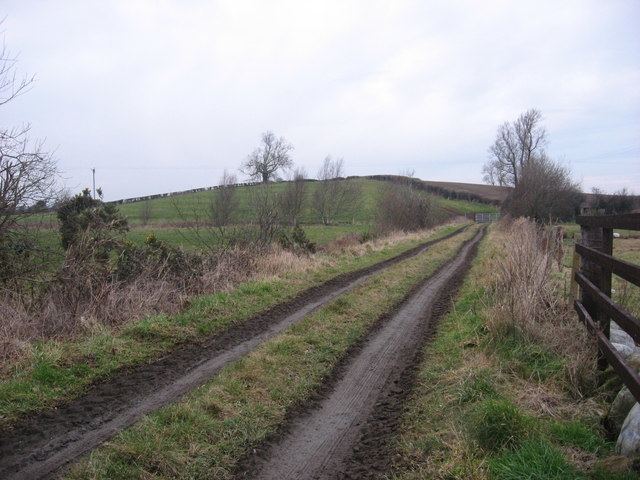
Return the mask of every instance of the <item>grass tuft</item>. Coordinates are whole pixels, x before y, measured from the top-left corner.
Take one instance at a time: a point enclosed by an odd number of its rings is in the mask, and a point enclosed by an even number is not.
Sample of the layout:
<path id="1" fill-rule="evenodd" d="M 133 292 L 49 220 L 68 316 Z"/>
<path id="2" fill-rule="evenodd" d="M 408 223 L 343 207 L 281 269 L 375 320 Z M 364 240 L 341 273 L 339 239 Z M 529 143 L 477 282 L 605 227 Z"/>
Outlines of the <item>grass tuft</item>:
<path id="1" fill-rule="evenodd" d="M 496 397 L 496 391 L 492 382 L 492 372 L 488 369 L 484 368 L 474 372 L 460 385 L 458 396 L 458 401 L 461 403 L 473 402 L 488 398 Z"/>
<path id="2" fill-rule="evenodd" d="M 540 439 L 533 439 L 524 442 L 520 447 L 513 451 L 506 451 L 496 458 L 489 460 L 489 470 L 493 479 L 498 480 L 574 480 L 586 478 L 566 461 L 562 453 L 547 441 Z"/>
<path id="3" fill-rule="evenodd" d="M 499 341 L 494 341 L 494 347 L 501 358 L 511 370 L 518 374 L 525 379 L 533 379 L 537 381 L 544 381 L 562 373 L 564 367 L 564 363 L 561 358 L 551 352 L 541 344 L 532 342 L 526 339 L 516 330 L 504 331 Z"/>
<path id="4" fill-rule="evenodd" d="M 471 433 L 480 447 L 487 451 L 498 451 L 506 447 L 512 448 L 520 444 L 526 435 L 527 431 L 527 419 L 513 403 L 502 399 L 490 399 L 482 402 L 477 406 L 470 421 Z"/>
<path id="5" fill-rule="evenodd" d="M 577 447 L 585 451 L 595 453 L 601 450 L 607 449 L 607 442 L 596 432 L 579 420 L 565 422 L 557 421 L 552 422 L 549 427 L 549 433 L 559 444 L 564 445 Z"/>

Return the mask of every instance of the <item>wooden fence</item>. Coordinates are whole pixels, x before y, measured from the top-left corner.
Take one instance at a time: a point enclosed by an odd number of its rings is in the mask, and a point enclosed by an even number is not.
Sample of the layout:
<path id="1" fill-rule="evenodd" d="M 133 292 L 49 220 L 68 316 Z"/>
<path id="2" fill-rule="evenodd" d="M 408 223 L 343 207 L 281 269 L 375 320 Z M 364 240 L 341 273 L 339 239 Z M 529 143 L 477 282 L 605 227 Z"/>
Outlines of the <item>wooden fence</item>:
<path id="1" fill-rule="evenodd" d="M 574 279 L 581 288 L 581 297 L 574 301 L 574 307 L 580 319 L 591 333 L 596 336 L 599 349 L 598 365 L 602 370 L 609 364 L 617 373 L 636 399 L 640 402 L 640 377 L 636 371 L 626 363 L 618 351 L 609 340 L 610 323 L 612 319 L 619 325 L 621 329 L 630 335 L 636 343 L 640 343 L 640 321 L 623 307 L 611 300 L 612 273 L 640 287 L 640 267 L 617 258 L 613 257 L 613 229 L 640 230 L 640 213 L 619 215 L 581 216 L 576 219 L 581 228 L 581 236 L 580 243 L 576 243 L 575 250 L 582 260 L 581 265 L 575 273 Z"/>

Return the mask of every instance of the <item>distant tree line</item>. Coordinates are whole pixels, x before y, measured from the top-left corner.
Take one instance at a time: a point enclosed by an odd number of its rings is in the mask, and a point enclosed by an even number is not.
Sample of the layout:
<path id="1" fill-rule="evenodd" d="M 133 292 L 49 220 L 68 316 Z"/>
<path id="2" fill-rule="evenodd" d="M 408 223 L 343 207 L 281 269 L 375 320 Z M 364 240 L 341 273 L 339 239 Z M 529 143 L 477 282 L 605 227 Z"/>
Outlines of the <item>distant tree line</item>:
<path id="1" fill-rule="evenodd" d="M 640 208 L 640 203 L 638 197 L 630 194 L 626 188 L 623 188 L 611 194 L 607 194 L 598 188 L 593 188 L 589 204 L 589 207 L 594 211 L 606 214 L 622 214 L 630 212 L 636 208 Z"/>

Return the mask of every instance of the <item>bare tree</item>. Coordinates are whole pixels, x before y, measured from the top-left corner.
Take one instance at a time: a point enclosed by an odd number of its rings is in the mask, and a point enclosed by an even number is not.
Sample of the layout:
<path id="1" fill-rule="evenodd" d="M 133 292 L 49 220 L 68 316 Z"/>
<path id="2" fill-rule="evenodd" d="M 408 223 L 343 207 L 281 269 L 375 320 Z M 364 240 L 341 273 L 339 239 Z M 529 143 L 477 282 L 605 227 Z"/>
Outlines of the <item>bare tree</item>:
<path id="1" fill-rule="evenodd" d="M 431 197 L 426 193 L 415 188 L 415 184 L 409 181 L 411 177 L 407 175 L 407 180 L 393 183 L 387 183 L 377 203 L 377 226 L 380 231 L 389 231 L 393 230 L 412 231 L 432 226 L 444 220 L 443 212 L 437 209 Z"/>
<path id="2" fill-rule="evenodd" d="M 140 215 L 141 225 L 146 226 L 149 222 L 151 218 L 153 209 L 151 204 L 149 200 L 147 200 L 143 202 L 140 208 Z"/>
<path id="3" fill-rule="evenodd" d="M 218 186 L 212 193 L 210 198 L 197 196 L 195 203 L 189 203 L 189 208 L 185 208 L 175 199 L 179 197 L 173 197 L 171 203 L 181 221 L 183 226 L 189 233 L 188 237 L 184 235 L 180 228 L 175 231 L 186 240 L 192 241 L 196 240 L 202 247 L 212 252 L 230 247 L 242 240 L 239 236 L 241 228 L 232 227 L 239 204 L 237 193 L 237 177 L 225 170 Z"/>
<path id="4" fill-rule="evenodd" d="M 282 219 L 292 226 L 298 225 L 298 219 L 303 209 L 306 191 L 305 171 L 300 168 L 294 172 L 290 180 L 285 186 L 284 190 L 279 197 L 279 206 Z"/>
<path id="5" fill-rule="evenodd" d="M 225 170 L 219 184 L 219 188 L 215 190 L 210 203 L 210 214 L 212 223 L 214 227 L 223 228 L 231 224 L 238 206 L 238 199 L 236 193 L 237 176 L 229 173 Z"/>
<path id="6" fill-rule="evenodd" d="M 540 124 L 542 120 L 542 113 L 534 108 L 522 113 L 513 123 L 506 122 L 499 127 L 495 142 L 489 149 L 490 158 L 483 168 L 483 172 L 485 181 L 494 185 L 509 186 L 515 186 L 519 183 L 521 171 L 533 157 L 544 155 L 544 148 L 546 144 L 546 131 Z"/>
<path id="7" fill-rule="evenodd" d="M 265 184 L 251 188 L 251 205 L 254 216 L 255 222 L 258 228 L 259 241 L 264 244 L 270 243 L 274 238 L 279 228 L 279 216 L 277 196 L 270 185 Z"/>
<path id="8" fill-rule="evenodd" d="M 341 157 L 334 160 L 331 156 L 327 156 L 324 161 L 319 171 L 318 176 L 319 183 L 316 188 L 314 195 L 314 207 L 324 225 L 329 225 L 339 215 L 354 207 L 359 198 L 359 188 L 355 183 L 343 178 L 344 172 L 344 161 Z"/>
<path id="9" fill-rule="evenodd" d="M 56 164 L 50 153 L 43 151 L 43 142 L 32 141 L 28 134 L 31 127 L 27 125 L 22 127 L 14 127 L 0 126 L 0 241 L 19 225 L 19 216 L 35 203 L 49 203 L 55 193 L 54 189 L 58 174 Z M 15 69 L 17 60 L 8 52 L 3 42 L 0 52 L 0 106 L 9 102 L 28 90 L 33 81 L 33 77 L 18 77 Z"/>
<path id="10" fill-rule="evenodd" d="M 293 162 L 290 156 L 293 146 L 283 137 L 277 137 L 272 131 L 267 131 L 262 134 L 261 140 L 262 144 L 249 155 L 247 159 L 242 165 L 240 170 L 244 173 L 255 179 L 259 179 L 264 183 L 268 182 L 278 170 L 290 168 Z"/>
<path id="11" fill-rule="evenodd" d="M 13 56 L 7 48 L 3 37 L 0 49 L 0 107 L 14 99 L 21 94 L 26 92 L 33 84 L 35 76 L 28 76 L 18 77 L 16 70 L 17 56 Z M 0 21 L 0 25 L 4 22 Z"/>
<path id="12" fill-rule="evenodd" d="M 583 196 L 577 184 L 572 181 L 570 171 L 566 168 L 544 155 L 532 157 L 522 168 L 520 180 L 505 202 L 504 209 L 511 215 L 515 217 L 527 217 L 540 222 L 550 222 L 569 219 L 574 216 L 582 200 Z"/>

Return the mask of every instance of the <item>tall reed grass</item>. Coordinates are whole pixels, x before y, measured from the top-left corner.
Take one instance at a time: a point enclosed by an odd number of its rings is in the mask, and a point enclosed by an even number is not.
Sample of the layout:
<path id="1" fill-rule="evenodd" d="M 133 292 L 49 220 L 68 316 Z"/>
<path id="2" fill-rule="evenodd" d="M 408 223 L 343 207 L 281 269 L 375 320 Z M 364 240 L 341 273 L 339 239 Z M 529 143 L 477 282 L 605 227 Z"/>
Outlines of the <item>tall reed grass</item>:
<path id="1" fill-rule="evenodd" d="M 589 394 L 595 386 L 595 346 L 591 338 L 575 317 L 572 307 L 562 293 L 562 265 L 558 260 L 562 255 L 562 238 L 554 228 L 546 227 L 525 219 L 502 222 L 498 236 L 498 254 L 494 259 L 490 284 L 495 302 L 487 325 L 493 341 L 498 342 L 515 336 L 524 341 L 536 343 L 561 358 L 574 393 L 578 396 Z"/>

